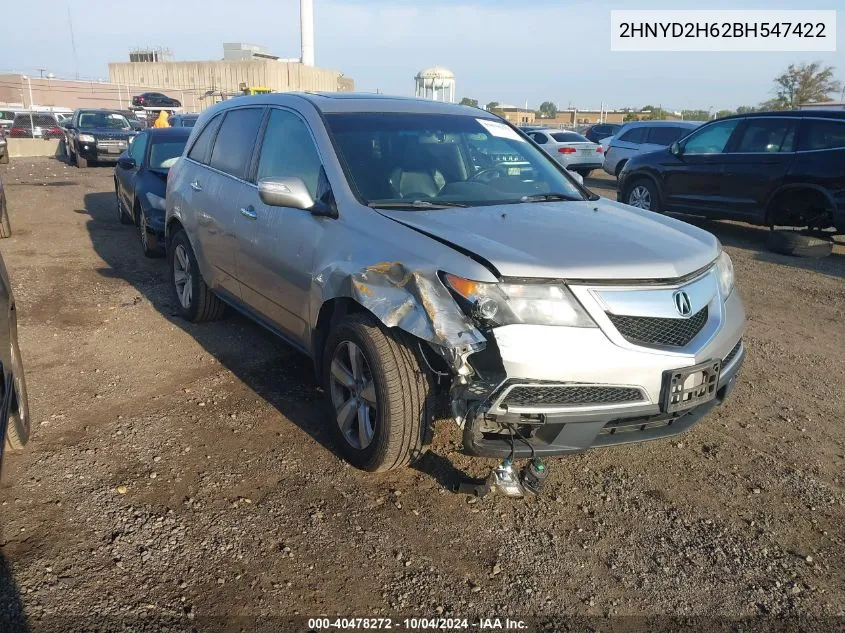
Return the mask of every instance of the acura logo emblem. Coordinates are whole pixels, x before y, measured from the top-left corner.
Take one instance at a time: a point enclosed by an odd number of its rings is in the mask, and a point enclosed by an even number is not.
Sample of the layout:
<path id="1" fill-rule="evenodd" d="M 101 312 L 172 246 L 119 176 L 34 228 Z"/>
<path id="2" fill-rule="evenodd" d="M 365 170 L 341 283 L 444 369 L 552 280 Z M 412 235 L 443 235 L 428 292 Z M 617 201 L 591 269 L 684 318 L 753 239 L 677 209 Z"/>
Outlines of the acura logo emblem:
<path id="1" fill-rule="evenodd" d="M 691 302 L 688 294 L 684 291 L 676 291 L 673 296 L 674 303 L 677 310 L 680 315 L 685 317 L 691 315 Z"/>

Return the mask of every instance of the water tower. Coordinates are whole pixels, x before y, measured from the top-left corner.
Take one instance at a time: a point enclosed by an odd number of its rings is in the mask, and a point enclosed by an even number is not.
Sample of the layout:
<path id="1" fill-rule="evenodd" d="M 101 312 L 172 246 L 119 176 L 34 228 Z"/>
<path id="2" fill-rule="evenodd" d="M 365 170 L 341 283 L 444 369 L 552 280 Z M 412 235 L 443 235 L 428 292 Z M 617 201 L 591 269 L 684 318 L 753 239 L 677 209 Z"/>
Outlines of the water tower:
<path id="1" fill-rule="evenodd" d="M 448 69 L 441 67 L 432 67 L 419 72 L 415 77 L 415 96 L 431 100 L 450 103 L 454 103 L 456 98 L 455 83 L 455 75 Z"/>

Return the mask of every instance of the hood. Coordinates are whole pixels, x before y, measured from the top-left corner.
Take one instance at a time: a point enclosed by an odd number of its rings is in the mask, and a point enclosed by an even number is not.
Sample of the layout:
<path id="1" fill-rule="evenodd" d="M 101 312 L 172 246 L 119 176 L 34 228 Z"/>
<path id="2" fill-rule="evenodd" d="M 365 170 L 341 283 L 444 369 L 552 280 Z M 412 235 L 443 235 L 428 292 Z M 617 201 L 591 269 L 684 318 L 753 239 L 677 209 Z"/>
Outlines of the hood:
<path id="1" fill-rule="evenodd" d="M 592 202 L 546 202 L 435 210 L 377 210 L 380 214 L 470 252 L 486 260 L 504 277 L 600 280 L 640 279 L 672 279 L 686 275 L 706 266 L 718 256 L 719 243 L 712 234 L 684 222 L 603 199 Z"/>

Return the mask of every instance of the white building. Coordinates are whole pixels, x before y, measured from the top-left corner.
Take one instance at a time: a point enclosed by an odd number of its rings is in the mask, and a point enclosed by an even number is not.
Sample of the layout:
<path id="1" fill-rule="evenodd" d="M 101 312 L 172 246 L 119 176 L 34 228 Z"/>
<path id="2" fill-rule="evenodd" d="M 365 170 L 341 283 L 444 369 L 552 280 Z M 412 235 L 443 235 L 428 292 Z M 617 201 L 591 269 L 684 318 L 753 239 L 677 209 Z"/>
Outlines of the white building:
<path id="1" fill-rule="evenodd" d="M 419 72 L 415 77 L 415 96 L 421 98 L 437 101 L 452 103 L 456 102 L 455 75 L 449 70 L 442 67 L 432 67 Z"/>

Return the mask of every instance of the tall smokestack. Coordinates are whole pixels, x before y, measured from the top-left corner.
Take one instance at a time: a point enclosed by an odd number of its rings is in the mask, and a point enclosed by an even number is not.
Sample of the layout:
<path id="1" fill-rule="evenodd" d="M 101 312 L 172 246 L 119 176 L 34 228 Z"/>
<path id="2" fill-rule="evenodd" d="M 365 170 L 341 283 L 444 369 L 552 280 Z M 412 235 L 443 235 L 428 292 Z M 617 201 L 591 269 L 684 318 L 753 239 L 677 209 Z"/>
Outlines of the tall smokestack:
<path id="1" fill-rule="evenodd" d="M 313 0 L 300 0 L 301 38 L 301 61 L 303 65 L 314 67 L 315 62 L 314 41 L 314 23 Z"/>

